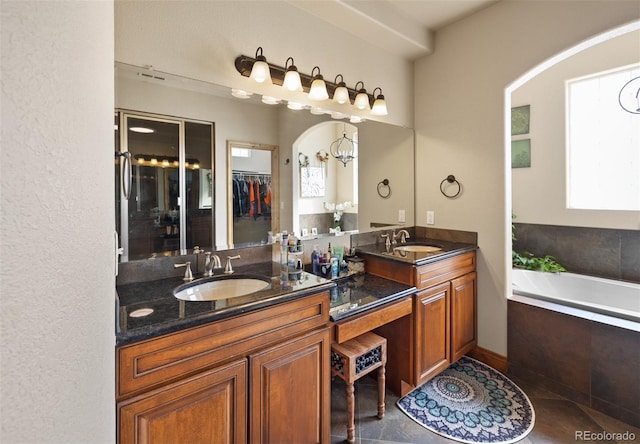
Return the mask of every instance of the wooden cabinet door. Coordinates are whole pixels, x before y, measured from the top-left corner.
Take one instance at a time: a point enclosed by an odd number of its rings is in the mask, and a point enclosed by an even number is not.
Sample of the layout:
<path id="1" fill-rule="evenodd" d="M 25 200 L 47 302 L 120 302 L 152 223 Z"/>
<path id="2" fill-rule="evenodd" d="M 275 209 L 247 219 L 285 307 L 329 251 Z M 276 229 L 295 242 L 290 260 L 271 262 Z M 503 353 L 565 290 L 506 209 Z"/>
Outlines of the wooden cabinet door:
<path id="1" fill-rule="evenodd" d="M 250 356 L 250 415 L 249 434 L 251 443 L 294 443 L 298 444 L 313 443 L 328 443 L 330 432 L 330 331 L 328 327 L 304 335 Z"/>
<path id="2" fill-rule="evenodd" d="M 416 379 L 414 382 L 417 387 L 445 368 L 450 362 L 450 324 L 449 320 L 450 310 L 449 304 L 450 298 L 450 283 L 446 282 L 429 288 L 418 293 L 415 298 L 415 307 L 414 311 L 415 323 L 415 356 L 414 360 L 415 370 L 414 374 Z"/>
<path id="3" fill-rule="evenodd" d="M 477 342 L 477 293 L 476 289 L 477 275 L 473 272 L 452 280 L 451 285 L 452 289 L 451 300 L 451 357 L 452 363 L 456 361 L 475 346 Z"/>
<path id="4" fill-rule="evenodd" d="M 163 444 L 185 443 L 196 444 L 245 443 L 247 423 L 246 391 L 247 383 L 247 360 L 242 359 L 199 374 L 118 404 L 118 435 L 120 444 L 141 443 Z"/>

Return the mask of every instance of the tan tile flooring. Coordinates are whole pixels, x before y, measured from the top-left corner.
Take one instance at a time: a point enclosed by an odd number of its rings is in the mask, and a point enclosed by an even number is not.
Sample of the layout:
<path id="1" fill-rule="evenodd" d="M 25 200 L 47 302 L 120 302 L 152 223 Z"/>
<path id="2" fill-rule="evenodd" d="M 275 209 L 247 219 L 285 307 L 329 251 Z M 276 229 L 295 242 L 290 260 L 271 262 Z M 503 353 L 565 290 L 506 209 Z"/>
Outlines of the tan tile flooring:
<path id="1" fill-rule="evenodd" d="M 629 431 L 635 434 L 635 441 L 617 441 L 621 443 L 640 443 L 640 429 L 624 423 L 584 406 L 579 405 L 547 390 L 509 376 L 517 385 L 523 389 L 533 404 L 536 416 L 534 428 L 527 437 L 518 442 L 522 444 L 566 444 L 579 442 L 588 443 L 616 443 L 616 441 L 575 441 L 575 431 L 588 431 L 592 433 L 600 433 L 604 431 L 615 433 Z M 377 410 L 377 387 L 375 379 L 371 377 L 364 377 L 356 382 L 355 436 L 357 444 L 390 444 L 394 443 L 427 444 L 454 444 L 455 441 L 442 437 L 422 427 L 408 417 L 396 407 L 397 396 L 387 390 L 386 395 L 386 414 L 384 419 L 378 420 L 376 416 Z M 332 383 L 331 406 L 331 443 L 339 443 L 346 442 L 346 404 L 345 383 L 337 377 Z"/>

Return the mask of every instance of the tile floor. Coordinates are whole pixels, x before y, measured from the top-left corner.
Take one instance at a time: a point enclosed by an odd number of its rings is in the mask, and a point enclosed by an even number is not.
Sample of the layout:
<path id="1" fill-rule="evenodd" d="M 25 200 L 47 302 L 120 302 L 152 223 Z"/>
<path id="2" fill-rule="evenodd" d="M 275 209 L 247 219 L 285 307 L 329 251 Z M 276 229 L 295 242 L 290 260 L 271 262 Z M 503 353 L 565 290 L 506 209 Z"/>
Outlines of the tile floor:
<path id="1" fill-rule="evenodd" d="M 624 423 L 584 406 L 579 405 L 545 389 L 508 376 L 523 389 L 533 404 L 536 416 L 534 428 L 519 444 L 567 444 L 577 442 L 599 443 L 604 442 L 611 444 L 617 441 L 575 441 L 575 431 L 622 433 L 628 431 L 635 434 L 635 441 L 618 441 L 622 443 L 640 443 L 640 429 Z M 416 423 L 397 408 L 396 403 L 399 397 L 387 390 L 386 395 L 386 414 L 384 419 L 377 420 L 377 383 L 373 377 L 367 376 L 356 382 L 355 393 L 356 400 L 355 417 L 355 443 L 360 444 L 395 444 L 399 443 L 422 444 L 452 444 L 456 442 L 431 432 Z M 331 444 L 346 442 L 346 404 L 345 383 L 336 377 L 332 383 L 331 406 Z"/>

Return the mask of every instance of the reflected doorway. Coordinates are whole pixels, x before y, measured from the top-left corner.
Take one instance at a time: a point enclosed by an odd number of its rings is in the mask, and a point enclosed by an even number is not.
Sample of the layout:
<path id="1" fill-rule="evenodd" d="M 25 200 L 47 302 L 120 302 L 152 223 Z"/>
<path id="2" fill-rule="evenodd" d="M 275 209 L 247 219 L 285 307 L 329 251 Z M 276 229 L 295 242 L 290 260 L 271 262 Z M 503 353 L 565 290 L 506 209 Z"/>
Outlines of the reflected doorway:
<path id="1" fill-rule="evenodd" d="M 272 240 L 272 233 L 277 231 L 279 225 L 278 198 L 278 146 L 234 141 L 227 141 L 228 212 L 228 238 L 229 248 L 234 248 L 267 244 Z"/>
<path id="2" fill-rule="evenodd" d="M 213 123 L 189 121 L 168 117 L 121 111 L 116 113 L 116 159 L 124 162 L 116 162 L 116 201 L 117 227 L 123 249 L 123 260 L 140 259 L 161 255 L 184 254 L 193 247 L 210 248 L 213 244 L 214 223 L 213 212 L 214 181 L 213 170 Z"/>

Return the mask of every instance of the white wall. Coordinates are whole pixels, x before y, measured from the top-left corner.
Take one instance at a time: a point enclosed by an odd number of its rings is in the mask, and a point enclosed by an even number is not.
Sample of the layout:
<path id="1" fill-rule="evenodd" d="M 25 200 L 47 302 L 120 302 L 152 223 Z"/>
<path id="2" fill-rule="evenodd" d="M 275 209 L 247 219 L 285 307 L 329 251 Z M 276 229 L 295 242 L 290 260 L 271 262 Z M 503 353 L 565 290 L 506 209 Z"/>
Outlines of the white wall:
<path id="1" fill-rule="evenodd" d="M 109 2 L 8 2 L 2 1 L 2 120 L 0 258 L 1 329 L 0 350 L 0 441 L 7 443 L 60 443 L 113 442 L 115 437 L 114 380 L 114 224 L 113 193 L 113 5 Z"/>
<path id="2" fill-rule="evenodd" d="M 412 226 L 414 219 L 414 199 L 420 195 L 421 190 L 415 188 L 414 173 L 414 133 L 412 129 L 380 125 L 370 122 L 364 122 L 359 125 L 359 169 L 358 184 L 359 190 L 358 227 L 361 232 L 371 231 L 371 222 L 403 225 L 398 222 L 399 210 L 405 210 L 405 225 Z M 385 199 L 378 194 L 378 183 L 388 178 L 391 194 Z M 382 186 L 380 191 L 384 196 L 389 190 Z"/>
<path id="3" fill-rule="evenodd" d="M 542 224 L 605 228 L 640 229 L 640 211 L 606 211 L 566 209 L 565 81 L 570 79 L 640 62 L 640 31 L 628 33 L 585 50 L 549 68 L 516 90 L 512 95 L 512 106 L 531 105 L 530 135 L 517 137 L 531 139 L 532 164 L 530 168 L 512 169 L 512 192 L 513 212 L 517 215 L 516 222 Z"/>
<path id="4" fill-rule="evenodd" d="M 436 49 L 434 54 L 417 61 L 415 67 L 416 191 L 416 220 L 418 225 L 426 225 L 426 210 L 434 210 L 436 227 L 479 232 L 478 270 L 479 346 L 506 356 L 507 301 L 510 240 L 510 207 L 507 203 L 507 171 L 505 167 L 505 88 L 530 69 L 554 55 L 594 35 L 640 16 L 640 1 L 615 1 L 545 2 L 524 0 L 501 2 L 444 28 L 436 34 Z M 439 184 L 449 174 L 454 174 L 462 184 L 463 190 L 459 198 L 450 201 L 440 193 Z"/>

